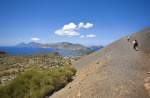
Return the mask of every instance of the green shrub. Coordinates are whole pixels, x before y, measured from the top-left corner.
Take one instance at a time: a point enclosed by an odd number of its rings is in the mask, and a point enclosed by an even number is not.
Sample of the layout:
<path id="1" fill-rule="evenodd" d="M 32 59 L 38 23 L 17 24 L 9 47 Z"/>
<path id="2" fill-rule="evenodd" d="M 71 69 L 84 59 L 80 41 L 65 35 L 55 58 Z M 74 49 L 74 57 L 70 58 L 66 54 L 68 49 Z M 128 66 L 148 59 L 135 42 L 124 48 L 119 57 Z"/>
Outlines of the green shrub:
<path id="1" fill-rule="evenodd" d="M 46 95 L 48 94 L 52 94 L 53 92 L 58 90 L 63 87 L 69 82 L 71 81 L 73 75 L 75 74 L 76 70 L 73 68 L 69 66 L 61 66 L 57 68 L 53 68 L 48 70 L 43 70 L 39 68 L 35 68 L 29 69 L 26 71 L 18 75 L 16 79 L 15 79 L 10 83 L 9 84 L 4 86 L 0 86 L 0 98 L 41 98 Z"/>

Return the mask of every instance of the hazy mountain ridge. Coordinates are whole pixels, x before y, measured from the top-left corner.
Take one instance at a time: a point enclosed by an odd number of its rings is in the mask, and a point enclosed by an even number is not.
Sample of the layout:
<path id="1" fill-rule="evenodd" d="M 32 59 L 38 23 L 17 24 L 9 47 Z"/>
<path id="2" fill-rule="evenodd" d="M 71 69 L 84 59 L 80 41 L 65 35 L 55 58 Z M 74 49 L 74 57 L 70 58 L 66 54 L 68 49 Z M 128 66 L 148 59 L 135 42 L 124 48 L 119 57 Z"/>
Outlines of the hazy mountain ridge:
<path id="1" fill-rule="evenodd" d="M 89 54 L 102 48 L 104 47 L 102 46 L 89 46 L 89 47 L 79 44 L 70 43 L 66 42 L 62 42 L 56 43 L 46 44 L 34 42 L 29 42 L 31 43 L 21 43 L 14 46 L 9 46 L 5 47 L 4 45 L 4 47 L 2 46 L 0 47 L 0 51 L 3 51 L 11 55 L 27 55 L 42 54 L 52 53 L 57 52 L 63 56 L 81 56 Z"/>
<path id="2" fill-rule="evenodd" d="M 61 42 L 48 44 L 44 44 L 35 42 L 32 42 L 28 43 L 21 43 L 15 46 L 20 47 L 28 47 L 43 48 L 52 48 L 59 49 L 70 50 L 74 51 L 83 50 L 97 50 L 102 48 L 104 47 L 100 45 L 98 46 L 93 46 L 87 47 L 83 45 L 79 44 L 77 44 L 66 42 Z"/>

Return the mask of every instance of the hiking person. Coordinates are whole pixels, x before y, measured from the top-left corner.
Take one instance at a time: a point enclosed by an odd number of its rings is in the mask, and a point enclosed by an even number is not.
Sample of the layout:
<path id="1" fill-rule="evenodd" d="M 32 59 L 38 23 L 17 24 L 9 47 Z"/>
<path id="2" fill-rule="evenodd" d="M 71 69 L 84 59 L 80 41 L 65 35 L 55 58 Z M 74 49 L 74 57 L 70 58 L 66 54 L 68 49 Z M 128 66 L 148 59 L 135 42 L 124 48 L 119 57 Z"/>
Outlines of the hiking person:
<path id="1" fill-rule="evenodd" d="M 137 47 L 138 49 L 138 44 L 137 40 L 133 40 L 132 42 L 133 46 L 133 49 L 137 51 L 138 51 Z"/>
<path id="2" fill-rule="evenodd" d="M 127 36 L 127 40 L 129 43 L 130 40 L 130 36 Z"/>

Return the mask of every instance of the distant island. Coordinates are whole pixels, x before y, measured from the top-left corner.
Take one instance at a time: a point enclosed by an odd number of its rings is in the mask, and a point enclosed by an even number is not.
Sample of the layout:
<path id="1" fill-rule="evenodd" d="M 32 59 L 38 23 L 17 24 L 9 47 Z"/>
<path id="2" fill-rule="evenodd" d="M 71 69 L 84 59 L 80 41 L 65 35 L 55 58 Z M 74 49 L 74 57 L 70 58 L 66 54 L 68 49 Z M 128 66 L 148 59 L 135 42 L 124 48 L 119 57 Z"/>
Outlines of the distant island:
<path id="1" fill-rule="evenodd" d="M 34 42 L 31 42 L 27 43 L 21 43 L 15 46 L 20 47 L 29 47 L 44 48 L 53 48 L 58 49 L 71 50 L 75 51 L 80 50 L 95 49 L 99 49 L 103 47 L 102 45 L 96 46 L 90 46 L 88 47 L 80 44 L 76 44 L 67 42 L 59 42 L 55 43 L 45 44 Z"/>
<path id="2" fill-rule="evenodd" d="M 25 42 L 21 43 L 20 43 L 14 46 L 8 47 L 0 47 L 0 51 L 3 51 L 8 53 L 12 55 L 25 55 L 40 54 L 45 54 L 50 53 L 57 52 L 62 55 L 65 56 L 80 56 L 85 55 L 98 50 L 104 47 L 100 45 L 98 46 L 90 46 L 88 47 L 80 44 L 76 44 L 67 42 L 62 42 L 54 43 L 46 44 L 34 42 L 24 43 Z"/>

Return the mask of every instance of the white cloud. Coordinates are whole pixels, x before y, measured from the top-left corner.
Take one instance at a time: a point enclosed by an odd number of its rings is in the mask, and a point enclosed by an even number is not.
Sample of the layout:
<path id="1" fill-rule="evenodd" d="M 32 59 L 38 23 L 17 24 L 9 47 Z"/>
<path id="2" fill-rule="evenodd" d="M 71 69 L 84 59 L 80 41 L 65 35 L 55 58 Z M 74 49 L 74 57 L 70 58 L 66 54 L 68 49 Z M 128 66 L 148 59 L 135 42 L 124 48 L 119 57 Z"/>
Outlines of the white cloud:
<path id="1" fill-rule="evenodd" d="M 62 30 L 75 30 L 77 27 L 78 26 L 74 23 L 72 22 L 63 26 Z"/>
<path id="2" fill-rule="evenodd" d="M 81 21 L 78 25 L 78 28 L 81 29 L 81 28 L 88 29 L 93 27 L 93 24 L 89 23 L 85 23 L 85 24 L 82 22 Z"/>
<path id="3" fill-rule="evenodd" d="M 95 38 L 97 36 L 93 34 L 89 34 L 87 35 L 82 35 L 78 38 Z"/>
<path id="4" fill-rule="evenodd" d="M 93 24 L 89 23 L 85 23 L 87 24 L 83 27 L 87 29 L 93 27 Z"/>
<path id="5" fill-rule="evenodd" d="M 78 38 L 85 38 L 85 35 L 82 35 Z"/>
<path id="6" fill-rule="evenodd" d="M 78 28 L 84 28 L 84 24 L 85 23 L 81 22 L 78 24 Z"/>
<path id="7" fill-rule="evenodd" d="M 40 39 L 41 38 L 34 37 L 30 39 L 32 40 L 30 41 L 39 41 Z"/>
<path id="8" fill-rule="evenodd" d="M 89 34 L 85 36 L 88 38 L 93 38 L 97 36 L 93 34 Z"/>
<path id="9" fill-rule="evenodd" d="M 80 35 L 81 34 L 73 30 L 66 30 L 58 29 L 60 30 L 56 30 L 54 33 L 60 36 L 66 36 L 71 37 Z"/>
<path id="10" fill-rule="evenodd" d="M 82 29 L 87 29 L 93 27 L 93 24 L 89 23 L 85 23 L 81 22 L 77 25 L 75 23 L 71 22 L 71 23 L 65 25 L 60 29 L 59 29 L 54 32 L 56 35 L 63 36 L 70 36 L 68 37 L 79 36 L 80 35 L 79 30 Z M 80 37 L 83 38 L 83 36 Z M 85 36 L 84 35 L 84 37 L 85 37 Z"/>

